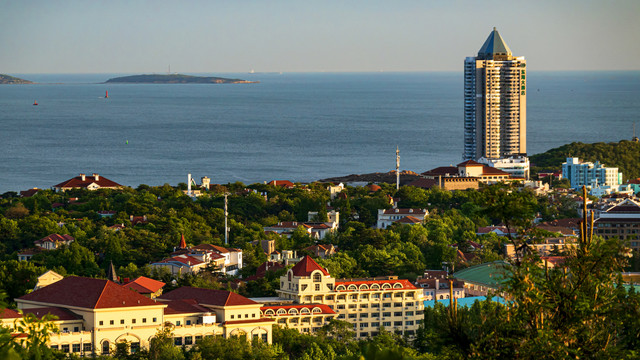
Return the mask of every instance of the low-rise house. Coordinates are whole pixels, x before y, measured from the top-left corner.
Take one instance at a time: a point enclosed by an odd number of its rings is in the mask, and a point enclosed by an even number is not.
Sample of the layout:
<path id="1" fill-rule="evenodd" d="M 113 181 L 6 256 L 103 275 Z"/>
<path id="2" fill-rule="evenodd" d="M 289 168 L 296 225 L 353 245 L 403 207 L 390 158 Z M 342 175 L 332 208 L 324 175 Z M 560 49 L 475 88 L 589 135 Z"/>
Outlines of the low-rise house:
<path id="1" fill-rule="evenodd" d="M 478 235 L 486 235 L 490 233 L 495 233 L 496 235 L 505 237 L 509 236 L 509 234 L 513 237 L 517 236 L 517 233 L 515 229 L 511 229 L 511 231 L 510 231 L 505 227 L 507 226 L 489 226 L 485 227 L 479 227 L 476 233 Z"/>
<path id="2" fill-rule="evenodd" d="M 95 173 L 91 175 L 93 176 L 88 176 L 84 174 L 80 174 L 80 175 L 58 184 L 52 187 L 56 192 L 64 191 L 72 189 L 82 189 L 95 190 L 103 188 L 110 189 L 119 189 L 123 188 L 123 186 L 115 182 Z"/>
<path id="3" fill-rule="evenodd" d="M 547 238 L 541 243 L 526 243 L 526 247 L 531 251 L 535 252 L 542 257 L 557 256 L 562 255 L 576 248 L 576 238 L 564 237 L 558 238 Z M 507 257 L 511 259 L 516 259 L 516 252 L 513 244 L 509 243 L 504 243 L 504 252 Z"/>
<path id="4" fill-rule="evenodd" d="M 62 235 L 58 234 L 51 234 L 43 238 L 35 241 L 34 240 L 34 244 L 39 247 L 46 250 L 54 250 L 61 246 L 67 246 L 71 244 L 75 240 L 72 236 L 65 234 Z"/>
<path id="5" fill-rule="evenodd" d="M 229 275 L 237 275 L 243 266 L 243 253 L 241 249 L 231 248 L 226 248 L 221 246 L 210 244 L 201 244 L 190 248 L 191 252 L 210 254 L 213 260 L 214 255 L 222 256 L 224 260 L 221 267 L 218 263 L 215 265 L 219 267 L 220 271 Z"/>
<path id="6" fill-rule="evenodd" d="M 311 246 L 304 249 L 306 251 L 312 254 L 313 256 L 325 259 L 335 255 L 336 251 L 335 247 L 331 244 L 317 244 L 312 246 Z"/>
<path id="7" fill-rule="evenodd" d="M 148 219 L 146 215 L 140 216 L 138 216 L 130 215 L 130 221 L 132 226 L 135 226 L 139 224 L 143 225 L 148 223 Z"/>
<path id="8" fill-rule="evenodd" d="M 286 180 L 273 180 L 268 183 L 268 185 L 275 186 L 277 186 L 282 187 L 287 189 L 291 189 L 295 187 L 295 185 L 293 182 Z"/>
<path id="9" fill-rule="evenodd" d="M 333 200 L 337 197 L 339 193 L 341 193 L 344 189 L 345 188 L 343 183 L 338 183 L 340 184 L 332 184 L 327 187 L 327 189 L 330 193 L 330 199 Z"/>
<path id="10" fill-rule="evenodd" d="M 465 297 L 464 282 L 457 280 L 449 279 L 447 271 L 433 270 L 428 270 L 416 280 L 416 286 L 422 288 L 425 301 L 446 299 L 450 298 L 451 285 L 453 285 L 453 297 L 457 299 Z"/>
<path id="11" fill-rule="evenodd" d="M 41 190 L 36 187 L 28 190 L 20 191 L 19 196 L 23 198 L 26 198 L 31 197 L 38 193 Z"/>
<path id="12" fill-rule="evenodd" d="M 423 222 L 425 217 L 429 215 L 428 209 L 397 208 L 393 208 L 391 209 L 379 209 L 378 212 L 376 228 L 381 229 L 385 229 L 392 224 L 409 216 L 417 219 L 421 222 Z"/>
<path id="13" fill-rule="evenodd" d="M 204 270 L 207 265 L 207 263 L 189 255 L 183 254 L 161 260 L 150 264 L 151 268 L 164 268 L 168 270 L 173 275 L 179 275 L 190 273 L 196 273 Z"/>

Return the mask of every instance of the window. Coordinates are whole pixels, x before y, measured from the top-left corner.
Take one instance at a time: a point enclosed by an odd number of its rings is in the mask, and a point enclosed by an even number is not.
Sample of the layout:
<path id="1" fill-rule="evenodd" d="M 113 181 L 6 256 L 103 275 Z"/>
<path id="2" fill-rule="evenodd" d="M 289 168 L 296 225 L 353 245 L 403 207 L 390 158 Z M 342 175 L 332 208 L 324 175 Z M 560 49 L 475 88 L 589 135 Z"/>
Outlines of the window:
<path id="1" fill-rule="evenodd" d="M 394 316 L 399 317 L 397 316 L 401 317 L 402 316 L 402 312 L 394 312 Z"/>
<path id="2" fill-rule="evenodd" d="M 252 315 L 252 318 L 255 318 L 256 316 L 256 315 L 254 312 Z"/>
<path id="3" fill-rule="evenodd" d="M 409 311 L 405 312 L 405 315 L 408 316 L 413 316 L 414 312 L 413 314 L 413 311 Z"/>
<path id="4" fill-rule="evenodd" d="M 372 313 L 371 316 L 374 317 L 379 317 L 380 315 L 380 313 L 378 312 L 374 313 Z"/>
<path id="5" fill-rule="evenodd" d="M 368 323 L 360 323 L 360 328 L 366 328 L 370 325 Z"/>
<path id="6" fill-rule="evenodd" d="M 69 344 L 63 344 L 61 347 L 61 351 L 65 353 L 69 353 L 70 352 L 70 348 Z"/>
<path id="7" fill-rule="evenodd" d="M 124 324 L 125 323 L 124 319 L 121 319 L 120 322 L 120 324 Z"/>
<path id="8" fill-rule="evenodd" d="M 185 336 L 184 339 L 184 344 L 187 345 L 192 345 L 193 343 L 193 337 L 191 336 Z"/>
<path id="9" fill-rule="evenodd" d="M 379 308 L 380 306 L 380 304 L 378 303 L 372 303 L 371 306 L 373 308 Z"/>
<path id="10" fill-rule="evenodd" d="M 268 341 L 268 337 L 267 333 L 263 333 L 261 336 L 261 338 L 263 342 L 267 342 Z"/>
<path id="11" fill-rule="evenodd" d="M 110 325 L 114 325 L 114 320 L 110 320 Z"/>
<path id="12" fill-rule="evenodd" d="M 174 345 L 177 346 L 181 346 L 182 344 L 182 338 L 180 337 L 175 337 L 174 340 Z"/>
<path id="13" fill-rule="evenodd" d="M 186 320 L 186 325 L 191 325 L 191 320 Z"/>
<path id="14" fill-rule="evenodd" d="M 358 306 L 356 304 L 349 304 L 349 309 L 354 309 Z"/>
<path id="15" fill-rule="evenodd" d="M 85 354 L 88 353 L 92 352 L 92 344 L 90 343 L 84 343 L 83 346 L 83 351 Z"/>
<path id="16" fill-rule="evenodd" d="M 402 326 L 402 321 L 395 321 L 394 324 L 394 326 L 399 327 L 397 326 Z"/>
<path id="17" fill-rule="evenodd" d="M 366 313 L 361 313 L 360 316 L 360 318 L 368 318 L 368 314 Z"/>
<path id="18" fill-rule="evenodd" d="M 230 315 L 230 318 L 233 319 L 234 319 L 235 315 Z"/>
<path id="19" fill-rule="evenodd" d="M 110 346 L 109 342 L 108 341 L 104 341 L 102 344 L 102 354 L 109 354 Z"/>
<path id="20" fill-rule="evenodd" d="M 320 291 L 320 284 L 315 284 L 315 291 Z"/>
<path id="21" fill-rule="evenodd" d="M 362 304 L 361 303 L 360 308 L 368 308 L 368 304 Z"/>
<path id="22" fill-rule="evenodd" d="M 402 303 L 400 302 L 396 302 L 395 304 L 394 302 L 394 307 L 402 307 Z"/>
<path id="23" fill-rule="evenodd" d="M 378 322 L 372 322 L 371 325 L 371 327 L 378 328 L 380 325 L 380 323 Z"/>
<path id="24" fill-rule="evenodd" d="M 136 353 L 140 351 L 140 342 L 132 342 L 130 345 L 130 352 L 132 353 Z"/>
<path id="25" fill-rule="evenodd" d="M 81 349 L 81 345 L 79 344 L 72 344 L 72 352 L 77 353 L 79 353 Z"/>
<path id="26" fill-rule="evenodd" d="M 360 335 L 362 337 L 368 337 L 368 332 L 361 332 Z"/>
<path id="27" fill-rule="evenodd" d="M 383 305 L 381 306 L 386 307 L 391 307 L 391 303 L 383 303 Z"/>
<path id="28" fill-rule="evenodd" d="M 414 325 L 414 322 L 412 321 L 407 321 L 406 320 L 405 325 L 410 326 Z"/>
<path id="29" fill-rule="evenodd" d="M 195 342 L 197 343 L 202 340 L 202 335 L 196 335 L 195 338 Z"/>
<path id="30" fill-rule="evenodd" d="M 383 312 L 382 316 L 385 317 L 389 317 L 391 316 L 391 312 Z"/>
<path id="31" fill-rule="evenodd" d="M 357 315 L 358 314 L 349 314 L 348 317 L 350 319 L 355 319 Z"/>
<path id="32" fill-rule="evenodd" d="M 177 320 L 179 321 L 176 321 L 176 326 L 180 326 L 181 325 L 181 321 Z M 233 314 L 232 317 L 233 319 Z"/>
<path id="33" fill-rule="evenodd" d="M 50 348 L 56 350 L 58 350 L 58 345 L 51 345 Z"/>
<path id="34" fill-rule="evenodd" d="M 136 319 L 132 319 L 132 324 L 136 324 Z"/>
<path id="35" fill-rule="evenodd" d="M 99 321 L 99 325 L 101 326 L 105 323 L 103 321 Z"/>
<path id="36" fill-rule="evenodd" d="M 259 336 L 258 334 L 254 334 L 252 337 L 253 342 L 254 341 L 258 341 L 259 337 Z"/>
<path id="37" fill-rule="evenodd" d="M 74 331 L 73 329 L 74 332 L 79 332 L 79 327 L 74 327 Z"/>
<path id="38" fill-rule="evenodd" d="M 321 282 L 321 273 L 319 272 L 315 272 L 313 276 L 313 281 L 316 282 Z"/>
<path id="39" fill-rule="evenodd" d="M 345 305 L 341 304 L 339 305 L 337 305 L 337 309 L 345 309 Z"/>
<path id="40" fill-rule="evenodd" d="M 389 327 L 391 326 L 391 322 L 384 322 L 382 323 L 384 327 Z"/>

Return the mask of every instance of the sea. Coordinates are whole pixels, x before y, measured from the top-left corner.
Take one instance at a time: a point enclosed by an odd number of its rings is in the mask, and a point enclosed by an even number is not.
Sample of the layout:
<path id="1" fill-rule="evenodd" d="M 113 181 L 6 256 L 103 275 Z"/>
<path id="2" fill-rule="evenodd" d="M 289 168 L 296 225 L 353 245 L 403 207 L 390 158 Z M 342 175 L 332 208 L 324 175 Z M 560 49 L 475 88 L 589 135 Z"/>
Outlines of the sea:
<path id="1" fill-rule="evenodd" d="M 307 182 L 342 175 L 390 171 L 395 169 L 397 146 L 400 153 L 400 169 L 418 172 L 460 163 L 463 149 L 463 72 L 381 73 L 259 73 L 193 74 L 237 78 L 260 82 L 253 84 L 105 84 L 106 79 L 131 74 L 11 74 L 39 83 L 32 85 L 0 85 L 0 193 L 24 190 L 34 187 L 47 188 L 83 173 L 95 173 L 127 186 L 187 183 L 187 173 L 197 179 L 207 175 L 213 183 L 242 182 L 246 184 L 276 180 Z M 640 71 L 596 72 L 528 72 L 527 99 L 527 150 L 531 155 L 572 142 L 614 142 L 631 138 L 640 116 Z"/>

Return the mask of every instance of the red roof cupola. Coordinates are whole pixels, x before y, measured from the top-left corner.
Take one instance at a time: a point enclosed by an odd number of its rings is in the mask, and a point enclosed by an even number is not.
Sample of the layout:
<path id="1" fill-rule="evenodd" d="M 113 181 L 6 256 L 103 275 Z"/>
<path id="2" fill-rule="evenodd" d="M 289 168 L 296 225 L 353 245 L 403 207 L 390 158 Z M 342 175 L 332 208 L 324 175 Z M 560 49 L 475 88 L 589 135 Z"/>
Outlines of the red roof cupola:
<path id="1" fill-rule="evenodd" d="M 185 234 L 181 234 L 181 240 L 179 246 L 180 249 L 186 249 L 187 247 L 184 235 Z"/>
<path id="2" fill-rule="evenodd" d="M 328 271 L 315 262 L 311 257 L 307 255 L 291 269 L 294 276 L 311 276 L 311 272 L 318 270 L 322 272 L 326 276 L 330 275 Z"/>

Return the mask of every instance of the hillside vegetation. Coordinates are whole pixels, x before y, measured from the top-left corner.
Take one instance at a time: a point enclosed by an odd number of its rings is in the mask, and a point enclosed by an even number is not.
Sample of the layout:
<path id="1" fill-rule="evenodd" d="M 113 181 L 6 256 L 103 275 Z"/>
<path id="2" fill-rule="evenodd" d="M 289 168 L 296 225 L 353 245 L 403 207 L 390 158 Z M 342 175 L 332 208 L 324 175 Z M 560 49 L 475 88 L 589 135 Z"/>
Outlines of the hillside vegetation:
<path id="1" fill-rule="evenodd" d="M 557 148 L 551 149 L 544 153 L 533 155 L 530 158 L 533 169 L 532 173 L 545 170 L 560 170 L 563 162 L 565 162 L 567 157 L 577 157 L 584 161 L 599 162 L 609 167 L 617 167 L 622 172 L 625 179 L 634 179 L 640 177 L 640 143 L 625 140 L 615 143 L 599 143 L 587 144 L 579 142 L 570 143 Z"/>
<path id="2" fill-rule="evenodd" d="M 0 84 L 33 84 L 33 82 L 4 74 L 0 74 Z"/>

